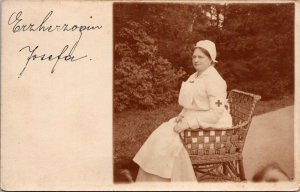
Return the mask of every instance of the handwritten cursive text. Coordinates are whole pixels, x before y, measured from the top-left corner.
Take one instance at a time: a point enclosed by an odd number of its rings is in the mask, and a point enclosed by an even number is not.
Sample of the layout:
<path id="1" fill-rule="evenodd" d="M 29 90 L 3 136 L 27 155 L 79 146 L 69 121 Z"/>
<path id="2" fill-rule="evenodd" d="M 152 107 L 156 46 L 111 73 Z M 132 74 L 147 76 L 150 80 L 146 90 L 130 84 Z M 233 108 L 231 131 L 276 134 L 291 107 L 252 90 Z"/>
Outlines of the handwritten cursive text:
<path id="1" fill-rule="evenodd" d="M 38 50 L 39 46 L 34 46 L 36 47 L 32 49 L 31 46 L 25 46 L 19 50 L 19 52 L 23 51 L 28 50 L 29 54 L 29 55 L 25 64 L 23 68 L 18 77 L 19 78 L 22 76 L 26 69 L 30 61 L 33 60 L 39 59 L 42 61 L 51 61 L 55 60 L 55 62 L 51 70 L 51 73 L 54 73 L 57 63 L 61 60 L 73 62 L 77 61 L 86 57 L 88 56 L 86 55 L 79 57 L 74 56 L 74 53 L 76 48 L 80 41 L 81 37 L 81 35 L 78 40 L 75 43 L 67 54 L 65 54 L 68 50 L 69 49 L 69 45 L 65 45 L 62 50 L 58 55 L 51 54 L 47 55 L 43 53 L 38 55 L 36 52 Z"/>
<path id="2" fill-rule="evenodd" d="M 53 11 L 48 12 L 48 13 L 41 22 L 42 23 L 36 24 L 38 25 L 32 23 L 26 24 L 22 24 L 23 19 L 22 18 L 23 11 L 18 11 L 20 12 L 15 12 L 11 14 L 8 21 L 8 25 L 13 25 L 12 29 L 13 33 L 22 32 L 27 32 L 25 31 L 33 32 L 40 31 L 45 32 L 64 31 L 70 31 L 75 32 L 73 31 L 78 31 L 81 33 L 85 31 L 94 30 L 98 30 L 102 28 L 102 26 L 76 25 L 63 24 L 61 25 L 47 25 L 47 21 L 49 20 L 53 13 Z"/>
<path id="3" fill-rule="evenodd" d="M 52 33 L 56 32 L 67 33 L 78 33 L 79 31 L 79 36 L 75 43 L 70 45 L 71 44 L 63 45 L 62 50 L 58 53 L 45 53 L 41 48 L 39 44 L 37 43 L 33 46 L 27 44 L 27 45 L 19 49 L 19 53 L 27 53 L 28 57 L 26 59 L 25 64 L 22 69 L 18 76 L 19 79 L 26 70 L 32 61 L 37 60 L 41 61 L 54 63 L 51 70 L 51 73 L 54 73 L 56 67 L 59 61 L 74 62 L 82 59 L 87 57 L 87 54 L 83 54 L 83 56 L 76 56 L 75 51 L 82 37 L 84 32 L 102 29 L 102 25 L 94 25 L 72 24 L 63 23 L 61 24 L 53 24 L 53 20 L 50 19 L 54 17 L 54 11 L 49 11 L 37 24 L 31 21 L 27 22 L 24 22 L 23 13 L 22 11 L 16 11 L 11 14 L 8 20 L 7 24 L 12 27 L 11 31 L 15 34 L 15 33 L 36 32 L 41 32 Z M 88 18 L 92 19 L 92 15 Z M 53 41 L 53 42 L 57 43 L 57 41 Z M 90 61 L 92 60 L 90 57 Z"/>

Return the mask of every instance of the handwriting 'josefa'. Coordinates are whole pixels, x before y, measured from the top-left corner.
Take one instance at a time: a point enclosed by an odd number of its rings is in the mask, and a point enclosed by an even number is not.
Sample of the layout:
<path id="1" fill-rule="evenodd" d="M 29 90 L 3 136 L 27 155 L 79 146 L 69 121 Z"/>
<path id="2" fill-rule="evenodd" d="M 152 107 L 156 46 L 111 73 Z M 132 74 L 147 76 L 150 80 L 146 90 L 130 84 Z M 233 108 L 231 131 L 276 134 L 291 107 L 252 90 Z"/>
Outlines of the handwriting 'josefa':
<path id="1" fill-rule="evenodd" d="M 50 73 L 54 73 L 56 65 L 57 65 L 58 61 L 62 60 L 67 61 L 74 62 L 87 57 L 87 54 L 79 57 L 74 54 L 83 34 L 83 32 L 87 31 L 96 30 L 100 30 L 103 26 L 78 25 L 74 24 L 66 24 L 66 23 L 59 25 L 48 25 L 47 22 L 51 17 L 53 13 L 53 11 L 48 12 L 48 13 L 41 22 L 36 24 L 34 23 L 25 23 L 22 17 L 23 11 L 18 11 L 20 12 L 15 12 L 11 14 L 8 20 L 8 25 L 12 26 L 12 33 L 25 32 L 50 32 L 48 33 L 55 32 L 80 32 L 78 39 L 72 46 L 68 45 L 65 45 L 60 53 L 54 54 L 38 53 L 39 49 L 39 45 L 32 46 L 28 45 L 25 46 L 20 49 L 19 52 L 28 50 L 29 55 L 25 64 L 23 68 L 18 77 L 20 78 L 26 69 L 30 61 L 38 59 L 41 61 L 46 61 L 50 62 L 54 60 L 55 62 Z M 89 17 L 92 18 L 92 16 Z"/>

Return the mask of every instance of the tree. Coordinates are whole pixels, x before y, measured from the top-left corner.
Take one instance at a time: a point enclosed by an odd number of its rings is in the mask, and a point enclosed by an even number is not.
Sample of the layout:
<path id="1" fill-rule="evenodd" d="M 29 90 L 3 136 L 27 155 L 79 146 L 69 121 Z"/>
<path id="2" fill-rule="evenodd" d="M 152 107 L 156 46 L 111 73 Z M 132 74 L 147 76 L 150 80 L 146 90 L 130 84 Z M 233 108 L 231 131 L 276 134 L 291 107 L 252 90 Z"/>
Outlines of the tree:
<path id="1" fill-rule="evenodd" d="M 214 41 L 217 47 L 217 58 L 219 62 L 216 67 L 228 84 L 228 90 L 235 88 L 260 94 L 263 100 L 277 98 L 285 94 L 293 93 L 294 89 L 294 3 L 266 4 L 211 4 L 183 3 L 179 4 L 171 3 L 114 3 L 114 34 L 115 48 L 114 67 L 115 83 L 114 88 L 115 100 L 120 110 L 129 106 L 151 107 L 171 102 L 176 100 L 180 82 L 194 71 L 191 60 L 193 47 L 198 40 L 208 39 Z M 163 91 L 167 96 L 163 99 Z M 171 82 L 171 86 L 165 82 Z"/>
<path id="2" fill-rule="evenodd" d="M 294 64 L 294 39 L 294 4 L 228 4 L 224 10 L 224 19 L 222 32 L 220 36 L 220 40 L 219 49 L 221 60 L 225 61 L 226 71 L 232 71 L 230 84 L 237 88 L 241 88 L 245 90 L 249 90 L 262 95 L 264 99 L 276 98 L 286 93 L 293 93 L 294 72 L 293 68 Z"/>

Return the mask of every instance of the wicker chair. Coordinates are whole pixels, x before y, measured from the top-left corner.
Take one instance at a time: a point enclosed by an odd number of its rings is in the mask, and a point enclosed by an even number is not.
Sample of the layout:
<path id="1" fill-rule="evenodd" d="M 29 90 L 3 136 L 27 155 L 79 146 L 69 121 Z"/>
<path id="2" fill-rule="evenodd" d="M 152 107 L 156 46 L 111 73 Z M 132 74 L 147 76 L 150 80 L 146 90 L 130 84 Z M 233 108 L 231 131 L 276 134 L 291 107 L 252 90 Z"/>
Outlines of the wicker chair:
<path id="1" fill-rule="evenodd" d="M 181 139 L 190 156 L 198 180 L 205 180 L 222 181 L 226 180 L 237 181 L 245 180 L 245 176 L 243 164 L 242 152 L 246 137 L 252 118 L 256 103 L 260 100 L 260 96 L 236 90 L 230 90 L 228 97 L 228 102 L 230 106 L 230 111 L 233 121 L 233 126 L 229 128 L 219 129 L 210 128 L 204 129 L 188 129 L 180 133 Z"/>

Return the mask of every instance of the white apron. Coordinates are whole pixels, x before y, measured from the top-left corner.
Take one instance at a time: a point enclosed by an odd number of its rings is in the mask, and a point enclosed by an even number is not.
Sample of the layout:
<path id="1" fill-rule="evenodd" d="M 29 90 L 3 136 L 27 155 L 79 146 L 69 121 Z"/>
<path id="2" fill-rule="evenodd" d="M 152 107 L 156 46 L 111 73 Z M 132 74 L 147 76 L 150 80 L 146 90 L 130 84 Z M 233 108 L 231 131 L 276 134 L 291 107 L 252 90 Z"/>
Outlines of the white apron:
<path id="1" fill-rule="evenodd" d="M 133 160 L 135 162 L 146 172 L 151 174 L 170 179 L 172 181 L 197 181 L 190 159 L 188 153 L 181 142 L 180 137 L 178 133 L 174 132 L 173 128 L 176 124 L 175 119 L 177 118 L 175 117 L 166 122 L 160 125 L 148 138 L 135 156 Z M 183 82 L 180 91 L 179 97 L 181 101 L 186 103 L 190 102 L 191 94 L 192 87 L 187 83 Z M 140 181 L 143 181 L 143 178 L 136 178 Z M 149 175 L 148 178 L 152 178 Z M 146 177 L 144 180 L 148 179 Z"/>
<path id="2" fill-rule="evenodd" d="M 162 124 L 151 134 L 135 156 L 133 160 L 145 171 L 151 174 L 157 175 L 163 178 L 167 178 L 173 181 L 197 181 L 189 156 L 182 143 L 179 137 L 179 134 L 174 132 L 173 128 L 175 125 L 175 118 L 173 118 L 168 121 Z"/>
<path id="3" fill-rule="evenodd" d="M 193 109 L 194 107 L 192 106 L 193 100 L 195 94 L 196 86 L 195 88 L 196 82 L 192 83 L 188 81 L 186 82 L 182 82 L 180 91 L 178 99 L 178 101 L 181 106 L 185 106 L 186 108 Z"/>

